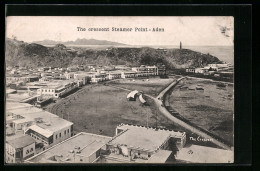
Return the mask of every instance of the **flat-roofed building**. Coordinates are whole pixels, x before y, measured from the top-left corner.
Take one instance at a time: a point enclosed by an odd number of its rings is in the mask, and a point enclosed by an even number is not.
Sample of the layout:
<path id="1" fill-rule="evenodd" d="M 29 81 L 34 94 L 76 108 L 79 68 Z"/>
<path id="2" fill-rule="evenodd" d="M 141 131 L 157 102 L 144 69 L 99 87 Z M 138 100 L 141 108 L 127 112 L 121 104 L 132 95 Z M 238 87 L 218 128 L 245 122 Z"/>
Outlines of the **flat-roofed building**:
<path id="1" fill-rule="evenodd" d="M 122 78 L 121 77 L 122 72 L 120 71 L 111 71 L 107 73 L 108 75 L 108 79 L 110 80 Z"/>
<path id="2" fill-rule="evenodd" d="M 226 150 L 222 149 L 209 147 L 196 145 L 193 144 L 192 146 L 186 147 L 182 149 L 178 152 L 177 153 L 175 158 L 180 161 L 184 161 L 192 163 L 233 163 L 234 159 L 234 151 L 230 150 Z"/>
<path id="3" fill-rule="evenodd" d="M 41 87 L 38 89 L 37 90 L 37 94 L 40 95 L 46 95 L 51 96 L 57 98 L 58 98 L 71 91 L 77 88 L 78 86 L 78 82 L 73 80 L 57 80 L 55 81 L 45 82 L 45 84 L 41 83 Z"/>
<path id="4" fill-rule="evenodd" d="M 92 73 L 91 79 L 91 83 L 96 83 L 101 82 L 107 80 L 108 80 L 107 74 L 108 75 L 107 73 L 99 73 L 93 72 L 95 73 Z"/>
<path id="5" fill-rule="evenodd" d="M 138 73 L 134 71 L 122 71 L 121 74 L 121 78 L 133 78 L 138 76 Z"/>
<path id="6" fill-rule="evenodd" d="M 56 115 L 35 107 L 31 105 L 26 105 L 18 103 L 7 102 L 7 106 L 6 108 L 8 114 L 6 118 L 6 123 L 9 128 L 13 130 L 14 134 L 27 134 L 34 138 L 37 143 L 41 143 L 47 148 L 67 139 L 73 135 L 73 123 L 61 118 Z"/>
<path id="7" fill-rule="evenodd" d="M 116 129 L 116 136 L 107 144 L 111 154 L 121 155 L 129 158 L 130 161 L 137 160 L 135 161 L 140 162 L 140 159 L 146 160 L 150 160 L 150 158 L 161 150 L 168 150 L 168 149 L 174 153 L 180 149 L 185 145 L 186 141 L 186 132 L 177 132 L 169 130 L 165 130 L 145 127 L 125 124 L 120 124 Z M 168 157 L 171 155 L 169 153 Z"/>
<path id="8" fill-rule="evenodd" d="M 91 78 L 87 72 L 78 72 L 74 74 L 74 78 L 75 80 L 79 80 L 83 81 L 83 85 L 85 85 L 90 82 Z"/>
<path id="9" fill-rule="evenodd" d="M 195 72 L 195 68 L 186 68 L 186 72 L 196 73 Z"/>
<path id="10" fill-rule="evenodd" d="M 195 68 L 195 73 L 199 73 L 204 74 L 206 72 L 208 72 L 208 69 L 204 68 Z"/>
<path id="11" fill-rule="evenodd" d="M 31 157 L 35 154 L 35 140 L 31 137 L 27 135 L 24 135 L 17 138 L 9 140 L 6 140 L 5 147 L 5 161 L 8 163 L 20 163 L 27 159 Z"/>
<path id="12" fill-rule="evenodd" d="M 75 72 L 65 72 L 64 74 L 65 78 L 69 80 L 69 79 L 73 79 L 74 77 Z"/>
<path id="13" fill-rule="evenodd" d="M 92 163 L 99 159 L 103 152 L 106 152 L 106 143 L 110 141 L 113 137 L 110 137 L 99 135 L 92 134 L 88 133 L 84 133 L 82 132 L 46 150 L 32 157 L 25 161 L 27 163 Z"/>
<path id="14" fill-rule="evenodd" d="M 132 70 L 133 71 L 137 72 L 137 76 L 139 77 L 150 76 L 154 76 L 158 75 L 158 67 L 154 65 L 155 66 L 148 66 L 142 65 L 139 67 L 133 67 Z"/>

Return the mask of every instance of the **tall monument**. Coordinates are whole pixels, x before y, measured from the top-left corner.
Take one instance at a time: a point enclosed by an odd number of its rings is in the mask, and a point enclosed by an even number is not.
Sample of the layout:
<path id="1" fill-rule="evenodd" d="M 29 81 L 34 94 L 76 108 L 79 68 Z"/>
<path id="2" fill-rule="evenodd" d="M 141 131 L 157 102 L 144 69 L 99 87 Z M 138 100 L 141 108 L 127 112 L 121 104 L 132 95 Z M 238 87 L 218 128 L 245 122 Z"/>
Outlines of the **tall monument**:
<path id="1" fill-rule="evenodd" d="M 180 40 L 180 51 L 182 48 L 182 42 Z"/>

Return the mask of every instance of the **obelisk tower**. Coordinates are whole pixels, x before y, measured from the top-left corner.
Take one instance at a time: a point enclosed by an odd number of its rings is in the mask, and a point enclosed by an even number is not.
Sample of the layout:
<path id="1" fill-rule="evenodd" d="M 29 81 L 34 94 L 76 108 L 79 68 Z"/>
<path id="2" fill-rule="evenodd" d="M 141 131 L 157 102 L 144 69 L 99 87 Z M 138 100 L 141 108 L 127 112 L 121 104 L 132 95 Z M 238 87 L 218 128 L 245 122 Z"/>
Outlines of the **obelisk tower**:
<path id="1" fill-rule="evenodd" d="M 180 40 L 180 51 L 182 48 L 182 42 Z"/>

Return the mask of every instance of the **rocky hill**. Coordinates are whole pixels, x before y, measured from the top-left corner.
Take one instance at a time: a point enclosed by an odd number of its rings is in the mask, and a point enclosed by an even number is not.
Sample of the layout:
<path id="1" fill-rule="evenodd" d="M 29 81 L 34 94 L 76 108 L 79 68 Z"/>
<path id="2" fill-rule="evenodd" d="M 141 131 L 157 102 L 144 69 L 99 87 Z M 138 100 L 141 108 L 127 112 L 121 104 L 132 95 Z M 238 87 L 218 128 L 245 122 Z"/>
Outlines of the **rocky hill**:
<path id="1" fill-rule="evenodd" d="M 166 51 L 147 47 L 139 48 L 124 48 L 116 47 L 102 50 L 98 49 L 86 49 L 77 47 L 72 50 L 64 45 L 63 44 L 59 44 L 53 47 L 47 47 L 34 43 L 30 44 L 15 40 L 11 39 L 6 39 L 6 64 L 9 65 L 30 66 L 33 67 L 43 66 L 66 67 L 76 65 L 82 65 L 86 64 L 93 63 L 101 65 L 115 65 L 124 64 L 130 66 L 138 66 L 143 64 L 152 65 L 156 64 L 160 62 L 164 63 L 168 68 L 177 68 L 198 67 L 207 65 L 209 63 L 220 63 L 221 61 L 217 58 L 208 54 L 204 54 L 187 49 L 169 49 Z"/>

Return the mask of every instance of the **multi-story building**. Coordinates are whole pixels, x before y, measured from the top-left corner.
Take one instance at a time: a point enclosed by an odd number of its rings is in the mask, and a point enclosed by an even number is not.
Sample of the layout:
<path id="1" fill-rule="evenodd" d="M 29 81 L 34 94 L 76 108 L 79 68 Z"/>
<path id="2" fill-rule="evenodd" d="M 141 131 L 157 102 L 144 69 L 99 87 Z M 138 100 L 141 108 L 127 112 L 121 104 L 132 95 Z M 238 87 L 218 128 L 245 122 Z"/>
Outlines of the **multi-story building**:
<path id="1" fill-rule="evenodd" d="M 35 155 L 35 140 L 31 137 L 27 135 L 25 135 L 14 139 L 8 140 L 6 140 L 5 147 L 5 159 L 6 163 L 20 163 L 29 158 Z"/>
<path id="2" fill-rule="evenodd" d="M 57 98 L 58 98 L 71 91 L 77 88 L 78 86 L 78 85 L 77 81 L 61 80 L 58 81 L 46 82 L 46 86 L 43 86 L 38 89 L 37 90 L 37 94 L 40 95 L 46 95 L 51 96 Z M 44 84 L 42 83 L 41 83 L 42 85 Z"/>
<path id="3" fill-rule="evenodd" d="M 196 73 L 195 72 L 195 68 L 186 68 L 186 72 Z"/>
<path id="4" fill-rule="evenodd" d="M 92 134 L 88 133 L 84 133 L 82 132 L 46 150 L 32 157 L 25 161 L 27 163 L 93 163 L 97 161 L 106 150 L 106 143 L 112 139 L 112 137 L 110 137 L 99 135 Z"/>
<path id="5" fill-rule="evenodd" d="M 208 72 L 208 69 L 204 68 L 195 68 L 195 73 L 199 73 L 204 74 L 206 72 Z"/>
<path id="6" fill-rule="evenodd" d="M 116 135 L 113 137 L 109 137 L 86 133 L 80 133 L 48 149 L 26 160 L 25 163 L 164 163 L 172 160 L 174 154 L 185 145 L 186 139 L 186 134 L 181 132 L 176 132 L 168 130 L 164 130 L 139 126 L 121 124 L 116 129 Z"/>
<path id="7" fill-rule="evenodd" d="M 111 71 L 107 73 L 108 75 L 108 79 L 110 80 L 122 78 L 121 77 L 122 72 L 120 71 Z"/>
<path id="8" fill-rule="evenodd" d="M 109 75 L 105 73 L 92 73 L 91 78 L 91 83 L 96 83 L 101 82 L 109 79 L 108 78 L 107 76 Z"/>
<path id="9" fill-rule="evenodd" d="M 73 79 L 74 77 L 75 72 L 65 72 L 64 74 L 65 78 L 69 80 L 69 79 Z"/>
<path id="10" fill-rule="evenodd" d="M 13 134 L 10 135 L 10 137 L 15 135 L 22 134 L 27 134 L 34 138 L 37 144 L 42 144 L 46 148 L 50 147 L 72 136 L 73 134 L 73 123 L 61 118 L 58 116 L 28 104 L 8 102 L 6 107 L 8 115 L 6 119 L 7 128 L 13 130 Z"/>
<path id="11" fill-rule="evenodd" d="M 85 85 L 90 82 L 91 79 L 88 73 L 84 72 L 78 72 L 80 73 L 76 73 L 75 72 L 74 77 L 75 80 L 79 80 L 83 81 L 83 85 Z"/>
<path id="12" fill-rule="evenodd" d="M 137 75 L 137 72 L 133 71 L 122 71 L 121 74 L 121 78 L 132 78 L 137 77 L 138 73 Z"/>
<path id="13" fill-rule="evenodd" d="M 158 71 L 158 75 L 166 75 L 166 66 L 164 64 L 160 63 L 161 64 L 157 64 Z"/>
<path id="14" fill-rule="evenodd" d="M 154 161 L 155 158 L 158 158 L 158 155 L 161 156 L 161 160 L 156 162 L 163 162 L 167 161 L 170 156 L 175 153 L 185 145 L 186 141 L 186 132 L 177 132 L 169 130 L 164 130 L 153 128 L 149 128 L 141 126 L 130 125 L 126 124 L 120 124 L 116 129 L 116 135 L 112 140 L 107 143 L 108 149 L 111 153 L 107 158 L 113 157 L 114 158 L 118 158 L 118 160 L 133 162 L 139 162 L 144 163 Z"/>
<path id="15" fill-rule="evenodd" d="M 148 66 L 142 65 L 139 67 L 134 67 L 133 66 L 132 71 L 135 71 L 137 73 L 137 77 L 153 76 L 159 75 L 158 74 L 158 67 L 156 66 Z"/>

